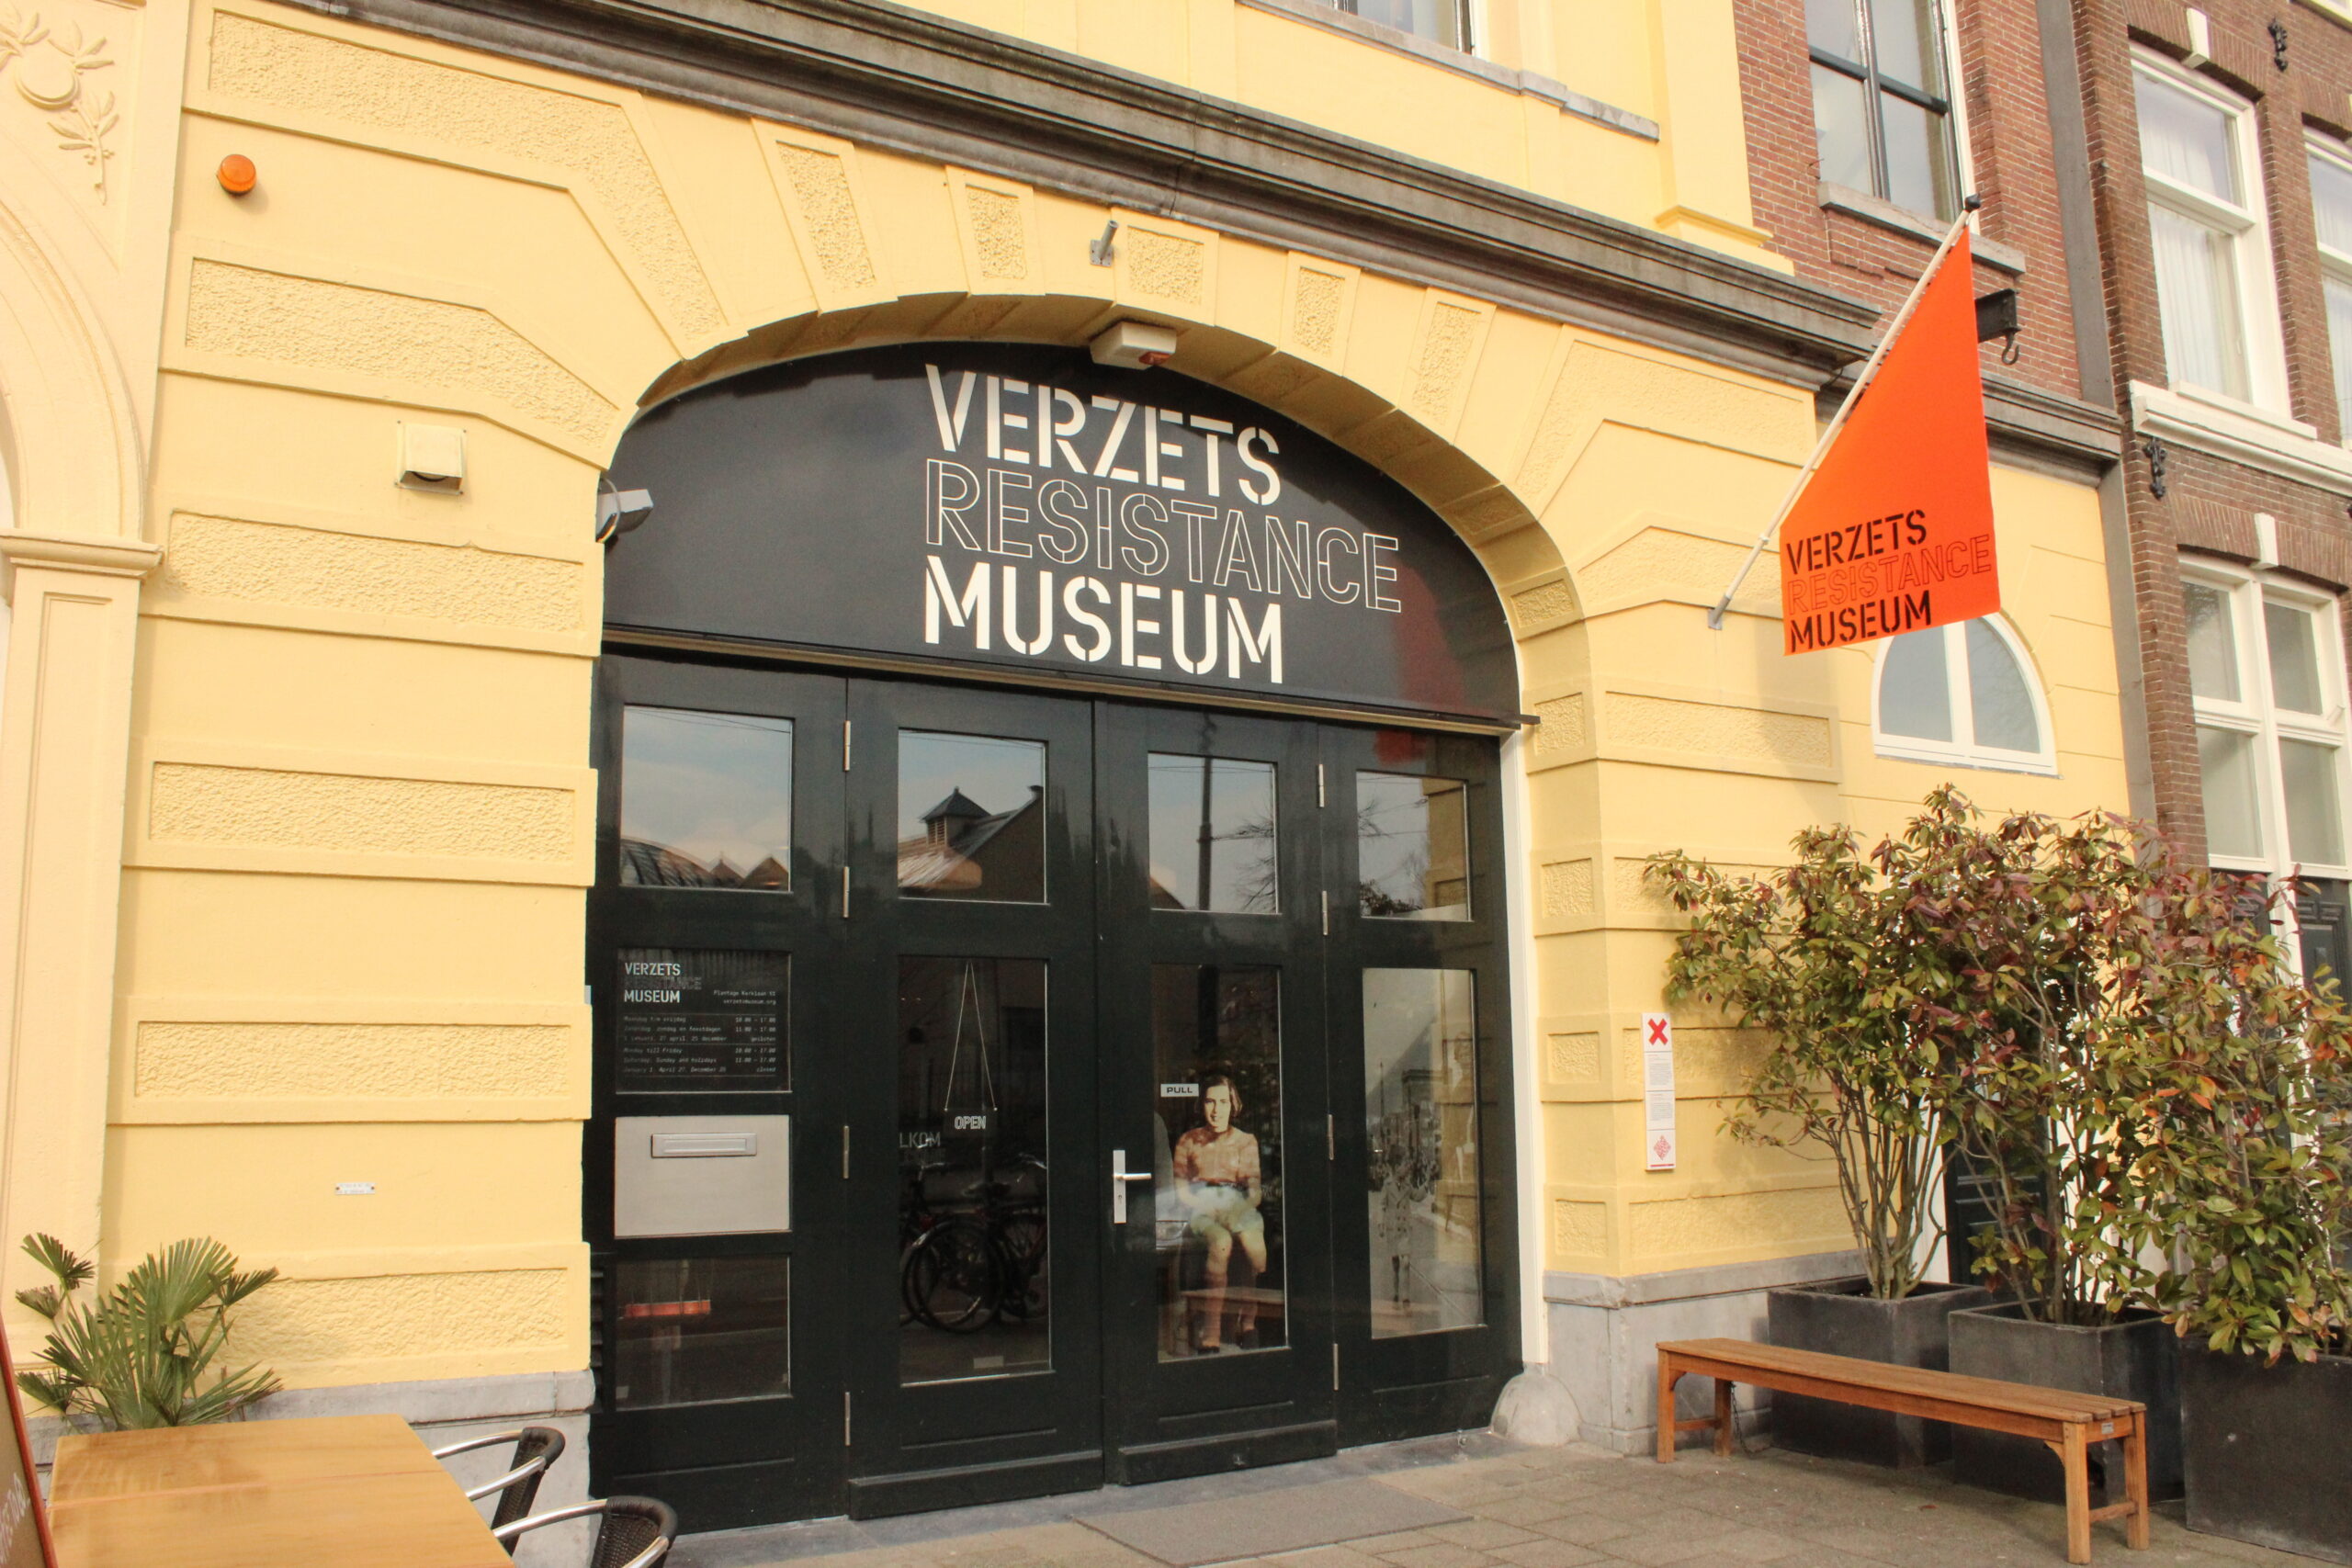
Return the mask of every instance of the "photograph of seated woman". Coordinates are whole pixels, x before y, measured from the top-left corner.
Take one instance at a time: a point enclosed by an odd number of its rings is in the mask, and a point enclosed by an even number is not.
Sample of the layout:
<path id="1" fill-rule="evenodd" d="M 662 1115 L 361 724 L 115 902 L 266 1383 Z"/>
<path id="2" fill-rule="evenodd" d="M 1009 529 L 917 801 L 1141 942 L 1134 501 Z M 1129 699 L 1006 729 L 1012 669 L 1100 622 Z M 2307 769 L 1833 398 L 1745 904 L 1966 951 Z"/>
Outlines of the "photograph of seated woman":
<path id="1" fill-rule="evenodd" d="M 1261 1155 L 1258 1138 L 1234 1123 L 1244 1109 L 1233 1078 L 1224 1072 L 1212 1072 L 1203 1077 L 1199 1102 L 1202 1124 L 1186 1131 L 1177 1141 L 1171 1160 L 1179 1195 L 1190 1215 L 1188 1230 L 1206 1246 L 1204 1288 L 1196 1295 L 1195 1344 L 1200 1354 L 1224 1350 L 1224 1323 L 1232 1255 L 1238 1244 L 1246 1255 L 1252 1281 L 1268 1268 L 1268 1250 L 1260 1206 L 1262 1199 Z M 1234 1344 L 1243 1349 L 1257 1348 L 1257 1306 L 1253 1292 L 1245 1288 L 1236 1304 Z"/>

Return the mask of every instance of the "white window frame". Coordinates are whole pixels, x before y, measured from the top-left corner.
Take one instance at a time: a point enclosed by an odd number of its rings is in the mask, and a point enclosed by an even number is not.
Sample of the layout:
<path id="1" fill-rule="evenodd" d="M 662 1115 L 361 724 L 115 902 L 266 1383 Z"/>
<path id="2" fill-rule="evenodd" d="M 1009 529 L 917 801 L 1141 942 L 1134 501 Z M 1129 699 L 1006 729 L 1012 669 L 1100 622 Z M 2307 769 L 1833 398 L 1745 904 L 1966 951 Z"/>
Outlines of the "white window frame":
<path id="1" fill-rule="evenodd" d="M 2058 775 L 2053 728 L 2044 688 L 2036 665 L 2022 641 L 2002 615 L 1980 617 L 2014 658 L 2026 683 L 2042 748 L 2035 754 L 1981 745 L 1974 741 L 1972 678 L 1967 653 L 1965 621 L 1932 629 L 1945 637 L 1947 693 L 1955 739 L 1949 742 L 1888 733 L 1882 723 L 1882 696 L 1887 656 L 1896 638 L 1883 639 L 1873 660 L 1871 718 L 1874 750 L 1879 756 L 1900 760 L 2053 777 Z"/>
<path id="2" fill-rule="evenodd" d="M 1388 28 L 1391 32 L 1399 33 L 1432 49 L 1450 50 L 1476 58 L 1485 58 L 1484 43 L 1487 32 L 1487 0 L 1443 0 L 1458 8 L 1464 37 L 1458 45 L 1450 45 L 1403 28 L 1396 28 L 1359 16 L 1353 8 L 1358 0 L 1317 0 L 1340 14 L 1373 27 Z"/>
<path id="3" fill-rule="evenodd" d="M 2276 280 L 2267 222 L 2267 206 L 2261 169 L 2259 127 L 2251 105 L 2152 51 L 2133 50 L 2135 93 L 2139 78 L 2150 78 L 2199 99 L 2231 117 L 2238 184 L 2246 199 L 2242 209 L 2148 169 L 2143 152 L 2142 169 L 2147 200 L 2207 226 L 2222 230 L 2233 241 L 2233 273 L 2237 282 L 2237 324 L 2245 361 L 2248 398 L 2241 400 L 2225 390 L 2179 381 L 2167 352 L 2167 376 L 2175 392 L 2220 406 L 2274 415 L 2288 412 L 2287 376 Z"/>
<path id="4" fill-rule="evenodd" d="M 2315 241 L 2324 279 L 2352 288 L 2352 254 Z M 2328 163 L 2352 175 L 2352 150 L 2315 134 L 2305 138 L 2308 156 Z M 2352 406 L 2338 406 L 2339 421 L 2344 445 L 2352 446 Z M 2330 355 L 2331 385 L 2335 382 L 2335 355 L 2338 353 L 2352 354 L 2352 344 L 2335 345 L 2331 339 Z M 2326 320 L 2323 297 L 2323 321 Z"/>
<path id="5" fill-rule="evenodd" d="M 2254 857 L 2211 854 L 2207 858 L 2215 868 L 2287 877 L 2299 870 L 2288 840 L 2285 787 L 2278 759 L 2280 739 L 2304 739 L 2331 746 L 2337 750 L 2337 806 L 2348 853 L 2352 850 L 2352 715 L 2347 715 L 2345 656 L 2337 601 L 2323 592 L 2269 574 L 2199 560 L 2183 562 L 2182 582 L 2217 589 L 2228 598 L 2241 692 L 2239 702 L 2193 695 L 2192 709 L 2198 726 L 2235 730 L 2255 737 L 2260 829 L 2267 853 Z M 2312 613 L 2317 630 L 2317 653 L 2326 712 L 2315 716 L 2277 708 L 2273 697 L 2263 611 L 2266 603 L 2277 603 Z M 2301 872 L 2318 877 L 2352 880 L 2352 863 L 2300 863 Z"/>

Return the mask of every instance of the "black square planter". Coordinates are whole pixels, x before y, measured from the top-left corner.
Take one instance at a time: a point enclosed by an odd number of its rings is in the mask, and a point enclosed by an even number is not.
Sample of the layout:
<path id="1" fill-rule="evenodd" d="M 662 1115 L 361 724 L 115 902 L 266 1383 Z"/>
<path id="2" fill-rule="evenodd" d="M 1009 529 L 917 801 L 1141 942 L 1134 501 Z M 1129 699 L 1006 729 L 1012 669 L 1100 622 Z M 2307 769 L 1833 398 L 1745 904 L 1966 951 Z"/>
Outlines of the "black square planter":
<path id="1" fill-rule="evenodd" d="M 2212 1352 L 2192 1343 L 2181 1351 L 2182 1425 L 2188 1529 L 2342 1563 L 2352 1563 L 2352 1472 L 2346 1456 L 2346 1433 L 2352 1431 L 2352 1358 L 2324 1356 L 2308 1364 L 2286 1359 L 2267 1367 L 2259 1357 Z"/>
<path id="2" fill-rule="evenodd" d="M 1945 1370 L 1948 1364 L 1946 1319 L 1953 1311 L 1990 1302 L 1990 1293 L 1982 1287 L 1932 1283 L 1920 1285 L 1909 1297 L 1892 1301 L 1869 1297 L 1866 1281 L 1856 1279 L 1807 1287 L 1772 1290 L 1768 1296 L 1769 1339 L 1773 1345 L 1909 1367 Z M 1950 1457 L 1951 1434 L 1946 1424 L 1785 1393 L 1774 1393 L 1771 1405 L 1775 1445 L 1793 1451 L 1900 1468 L 1914 1468 L 1940 1462 Z"/>
<path id="3" fill-rule="evenodd" d="M 1951 1371 L 1966 1375 L 2139 1401 L 2148 1411 L 2147 1465 L 2151 1501 L 2181 1496 L 2180 1363 L 2178 1338 L 2172 1328 L 2152 1314 L 2132 1314 L 2102 1327 L 2083 1327 L 2029 1321 L 2014 1303 L 1960 1311 L 1950 1319 Z M 2037 1440 L 1961 1427 L 1953 1435 L 1954 1476 L 1963 1483 L 2042 1501 L 2064 1502 L 2064 1469 L 2057 1456 Z M 2094 1503 L 2122 1500 L 2121 1445 L 2109 1443 L 2093 1446 L 2091 1461 Z"/>

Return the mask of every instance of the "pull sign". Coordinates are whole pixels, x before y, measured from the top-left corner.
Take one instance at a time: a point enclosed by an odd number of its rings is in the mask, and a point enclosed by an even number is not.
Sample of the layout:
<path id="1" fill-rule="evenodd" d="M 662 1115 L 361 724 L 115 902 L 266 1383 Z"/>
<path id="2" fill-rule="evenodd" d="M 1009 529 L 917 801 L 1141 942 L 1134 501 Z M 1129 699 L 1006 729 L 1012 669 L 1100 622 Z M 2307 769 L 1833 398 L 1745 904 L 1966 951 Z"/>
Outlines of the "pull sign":
<path id="1" fill-rule="evenodd" d="M 1675 1169 L 1678 1137 L 1676 1122 L 1676 1089 L 1670 1015 L 1646 1012 L 1641 1018 L 1644 1072 L 1645 1169 L 1660 1171 Z"/>

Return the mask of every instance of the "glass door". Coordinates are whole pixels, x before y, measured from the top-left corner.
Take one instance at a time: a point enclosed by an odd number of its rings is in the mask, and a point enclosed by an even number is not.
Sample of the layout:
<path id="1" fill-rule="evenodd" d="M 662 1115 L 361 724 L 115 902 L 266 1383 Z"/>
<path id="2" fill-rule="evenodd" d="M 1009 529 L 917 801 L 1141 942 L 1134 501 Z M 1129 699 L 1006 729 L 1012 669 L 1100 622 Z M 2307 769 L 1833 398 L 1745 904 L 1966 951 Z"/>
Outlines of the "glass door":
<path id="1" fill-rule="evenodd" d="M 602 665 L 594 746 L 601 784 L 597 886 L 591 896 L 588 976 L 595 1040 L 592 1117 L 583 1134 L 583 1222 L 593 1256 L 593 1331 L 599 1392 L 591 1461 L 597 1493 L 662 1495 L 701 1529 L 836 1511 L 842 1481 L 838 1297 L 809 1283 L 826 1276 L 838 1238 L 839 1085 L 824 1054 L 844 1021 L 830 984 L 843 945 L 831 892 L 842 863 L 841 680 L 609 655 Z"/>
<path id="2" fill-rule="evenodd" d="M 1324 874 L 1332 895 L 1328 970 L 1333 1093 L 1348 1111 L 1336 1119 L 1338 1184 L 1332 1235 L 1340 1258 L 1340 1431 L 1354 1445 L 1483 1425 L 1504 1382 L 1521 1369 L 1515 1296 L 1516 1235 L 1498 768 L 1492 740 L 1325 726 L 1320 753 L 1327 787 Z"/>
<path id="3" fill-rule="evenodd" d="M 862 1517 L 1100 1485 L 1099 1224 L 1103 1206 L 1093 1136 L 1096 1080 L 1092 758 L 1089 704 L 877 680 L 850 684 L 849 875 L 841 891 L 852 950 L 840 988 L 844 1015 L 836 1068 L 848 1091 L 850 1230 L 837 1290 L 850 1314 L 850 1512 Z"/>
<path id="4" fill-rule="evenodd" d="M 1131 1483 L 1331 1452 L 1336 1449 L 1329 1212 L 1333 1131 L 1326 1095 L 1316 757 L 1313 726 L 1209 713 L 1103 705 L 1099 707 L 1104 1149 L 1098 1176 L 1110 1206 L 1107 1335 L 1117 1365 L 1114 1474 Z"/>

